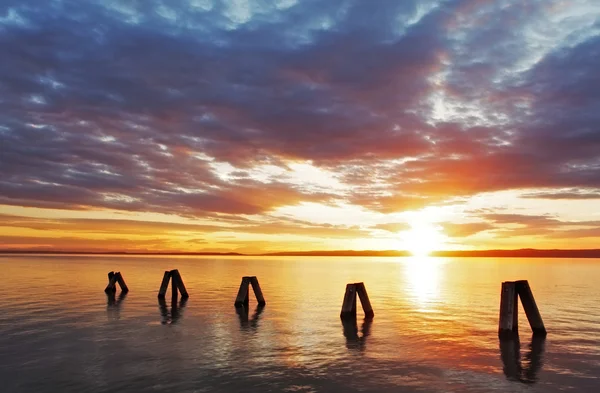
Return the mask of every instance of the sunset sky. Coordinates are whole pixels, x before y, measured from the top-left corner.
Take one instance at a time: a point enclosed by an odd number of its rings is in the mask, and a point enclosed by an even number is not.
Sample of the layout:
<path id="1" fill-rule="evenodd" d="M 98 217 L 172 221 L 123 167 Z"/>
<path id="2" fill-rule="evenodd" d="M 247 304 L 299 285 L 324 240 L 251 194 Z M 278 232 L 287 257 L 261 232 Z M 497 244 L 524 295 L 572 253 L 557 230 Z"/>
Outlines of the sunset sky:
<path id="1" fill-rule="evenodd" d="M 93 251 L 266 251 L 354 249 L 395 250 L 425 243 L 430 249 L 600 248 L 600 0 L 544 1 L 278 0 L 78 0 L 4 0 L 0 5 L 0 248 Z"/>

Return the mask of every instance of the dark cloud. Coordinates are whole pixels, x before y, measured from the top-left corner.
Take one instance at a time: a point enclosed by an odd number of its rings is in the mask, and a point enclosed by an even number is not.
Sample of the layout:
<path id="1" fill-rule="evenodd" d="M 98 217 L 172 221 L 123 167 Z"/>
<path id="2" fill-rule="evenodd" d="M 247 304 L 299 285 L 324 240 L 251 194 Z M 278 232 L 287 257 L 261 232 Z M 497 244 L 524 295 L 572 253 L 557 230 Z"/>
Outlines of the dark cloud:
<path id="1" fill-rule="evenodd" d="M 557 239 L 561 238 L 566 239 L 594 237 L 600 227 L 600 221 L 568 221 L 560 220 L 553 216 L 549 215 L 496 214 L 484 214 L 482 217 L 492 223 L 491 228 L 494 234 L 498 238 L 507 238 L 519 236 L 526 236 L 533 237 L 537 236 L 544 237 L 551 239 Z"/>
<path id="2" fill-rule="evenodd" d="M 581 191 L 576 189 L 574 190 L 559 191 L 541 192 L 537 192 L 525 194 L 521 196 L 522 198 L 535 199 L 565 200 L 579 200 L 596 199 L 600 199 L 600 192 L 595 190 L 585 191 L 586 190 Z"/>
<path id="3" fill-rule="evenodd" d="M 553 9 L 554 2 L 444 1 L 437 2 L 381 0 L 375 5 L 360 0 L 300 1 L 286 8 L 276 2 L 249 1 L 248 8 L 231 9 L 228 2 L 175 0 L 170 2 L 68 1 L 39 2 L 6 0 L 0 6 L 0 172 L 0 204 L 74 209 L 109 208 L 136 211 L 157 211 L 190 216 L 262 214 L 280 206 L 306 201 L 328 202 L 338 198 L 384 212 L 412 209 L 453 197 L 495 190 L 542 187 L 546 189 L 576 188 L 584 195 L 592 195 L 600 184 L 600 38 L 564 22 L 552 27 L 573 32 L 552 48 L 535 39 Z M 308 160 L 339 175 L 349 189 L 342 193 L 326 190 L 316 192 L 276 177 L 264 183 L 243 175 L 255 166 L 268 164 L 284 167 L 287 160 Z M 219 176 L 215 163 L 229 163 L 239 172 L 230 179 Z"/>

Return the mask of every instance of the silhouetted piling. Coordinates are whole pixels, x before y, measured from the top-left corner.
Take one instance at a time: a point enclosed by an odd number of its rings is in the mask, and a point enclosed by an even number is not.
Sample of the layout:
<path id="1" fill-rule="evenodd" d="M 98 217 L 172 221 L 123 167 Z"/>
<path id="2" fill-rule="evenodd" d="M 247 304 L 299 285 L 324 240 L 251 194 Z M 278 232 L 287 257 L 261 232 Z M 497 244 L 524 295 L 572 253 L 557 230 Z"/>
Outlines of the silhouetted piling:
<path id="1" fill-rule="evenodd" d="M 109 282 L 106 288 L 105 287 L 105 292 L 108 294 L 116 292 L 116 284 L 118 283 L 120 287 L 122 292 L 127 293 L 129 290 L 120 272 L 109 272 L 108 275 Z"/>
<path id="2" fill-rule="evenodd" d="M 343 302 L 341 313 L 341 318 L 356 318 L 356 289 L 355 284 L 347 284 Z"/>
<path id="3" fill-rule="evenodd" d="M 115 273 L 115 275 L 117 277 L 117 281 L 119 285 L 121 288 L 122 292 L 128 292 L 129 290 L 121 273 L 119 272 Z"/>
<path id="4" fill-rule="evenodd" d="M 246 306 L 244 307 L 248 308 L 249 302 L 249 288 L 251 284 L 254 292 L 257 299 L 259 305 L 264 306 L 266 303 L 263 294 L 256 276 L 246 276 L 242 278 L 242 280 L 234 305 L 237 307 Z"/>
<path id="5" fill-rule="evenodd" d="M 178 270 L 176 269 L 172 271 L 172 276 L 176 276 L 176 285 L 183 299 L 188 299 L 189 295 L 186 288 L 184 284 L 181 276 Z"/>
<path id="6" fill-rule="evenodd" d="M 171 272 L 169 271 L 165 271 L 164 274 L 162 282 L 159 290 L 158 297 L 163 299 L 166 295 L 166 293 L 171 276 Z"/>
<path id="7" fill-rule="evenodd" d="M 353 283 L 347 284 L 341 311 L 340 317 L 344 319 L 347 318 L 356 318 L 356 310 L 357 294 L 359 297 L 365 314 L 365 318 L 370 319 L 374 317 L 374 313 L 364 283 L 360 282 L 361 283 Z"/>
<path id="8" fill-rule="evenodd" d="M 534 334 L 539 335 L 546 335 L 547 333 L 538 308 L 527 280 L 520 280 L 515 283 L 517 291 L 521 300 L 525 313 Z"/>
<path id="9" fill-rule="evenodd" d="M 516 286 L 514 282 L 502 282 L 499 323 L 499 336 L 506 336 L 518 332 L 518 294 L 516 290 Z"/>
<path id="10" fill-rule="evenodd" d="M 363 309 L 365 314 L 365 318 L 369 319 L 374 317 L 374 313 L 364 283 L 356 283 L 356 292 L 360 300 Z"/>
<path id="11" fill-rule="evenodd" d="M 541 335 L 546 335 L 546 331 L 531 290 L 526 279 L 514 282 L 502 282 L 499 322 L 499 337 L 506 337 L 518 333 L 518 298 L 520 298 L 532 330 L 534 334 Z"/>
<path id="12" fill-rule="evenodd" d="M 159 290 L 158 297 L 161 298 L 165 298 L 167 290 L 169 285 L 169 281 L 171 281 L 172 296 L 172 300 L 176 301 L 178 297 L 178 290 L 181 295 L 182 299 L 188 299 L 189 295 L 186 289 L 180 274 L 178 270 L 176 269 L 169 271 L 165 271 Z"/>
<path id="13" fill-rule="evenodd" d="M 107 287 L 106 286 L 105 291 L 107 294 L 111 293 L 116 292 L 116 288 L 115 285 L 117 281 L 116 276 L 115 278 L 115 273 L 111 271 L 111 272 L 108 273 L 108 279 L 109 281 Z"/>

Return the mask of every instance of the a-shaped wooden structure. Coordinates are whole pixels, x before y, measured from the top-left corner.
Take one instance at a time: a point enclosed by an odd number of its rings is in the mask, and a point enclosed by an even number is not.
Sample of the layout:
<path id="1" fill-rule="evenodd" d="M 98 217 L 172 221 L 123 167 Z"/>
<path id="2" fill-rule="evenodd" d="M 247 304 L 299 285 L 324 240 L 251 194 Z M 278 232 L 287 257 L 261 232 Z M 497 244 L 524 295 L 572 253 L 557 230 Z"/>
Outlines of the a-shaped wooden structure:
<path id="1" fill-rule="evenodd" d="M 114 294 L 116 291 L 116 284 L 118 283 L 121 289 L 122 293 L 127 293 L 129 290 L 125 282 L 121 273 L 119 272 L 114 272 L 112 271 L 108 273 L 109 282 L 104 291 L 108 294 Z"/>
<path id="2" fill-rule="evenodd" d="M 248 309 L 249 299 L 249 286 L 251 285 L 252 287 L 259 305 L 263 307 L 266 303 L 263 294 L 256 276 L 244 276 L 242 280 L 235 302 L 235 306 L 238 307 L 244 306 Z"/>
<path id="3" fill-rule="evenodd" d="M 534 335 L 541 335 L 545 336 L 547 333 L 539 311 L 527 280 L 522 280 L 518 281 L 508 281 L 502 283 L 499 323 L 499 336 L 502 337 L 518 333 L 518 298 L 520 298 L 526 315 Z"/>
<path id="4" fill-rule="evenodd" d="M 189 295 L 186 289 L 180 274 L 177 269 L 169 271 L 165 271 L 158 295 L 158 298 L 165 298 L 169 283 L 171 280 L 172 296 L 172 301 L 176 301 L 178 294 L 178 290 L 181 295 L 182 299 L 188 299 Z"/>
<path id="5" fill-rule="evenodd" d="M 353 283 L 347 284 L 340 317 L 343 319 L 352 318 L 356 318 L 356 298 L 359 297 L 365 314 L 365 318 L 369 319 L 374 317 L 374 313 L 365 287 L 364 283 L 361 282 L 357 283 Z"/>

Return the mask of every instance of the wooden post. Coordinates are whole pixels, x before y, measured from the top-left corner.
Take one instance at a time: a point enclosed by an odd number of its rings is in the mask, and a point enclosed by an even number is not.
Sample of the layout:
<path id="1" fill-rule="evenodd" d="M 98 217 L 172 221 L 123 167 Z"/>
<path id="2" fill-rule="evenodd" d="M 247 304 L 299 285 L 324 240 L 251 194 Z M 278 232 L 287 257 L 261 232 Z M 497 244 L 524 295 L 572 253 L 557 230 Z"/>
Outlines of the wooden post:
<path id="1" fill-rule="evenodd" d="M 249 299 L 249 287 L 250 281 L 248 277 L 243 277 L 242 280 L 235 302 L 235 307 L 245 306 L 247 310 L 248 309 Z"/>
<path id="2" fill-rule="evenodd" d="M 178 296 L 178 274 L 177 270 L 173 270 L 170 272 L 171 280 L 171 286 L 172 294 L 171 298 L 172 306 L 172 310 L 176 307 Z"/>
<path id="3" fill-rule="evenodd" d="M 169 271 L 165 271 L 158 295 L 159 298 L 165 298 L 167 289 L 169 284 L 169 281 L 171 277 L 171 272 Z"/>
<path id="4" fill-rule="evenodd" d="M 238 307 L 245 306 L 246 309 L 248 309 L 249 301 L 249 289 L 250 285 L 251 285 L 257 299 L 259 306 L 264 306 L 266 303 L 261 289 L 258 280 L 256 276 L 243 276 L 241 284 L 235 302 L 235 306 Z"/>
<path id="5" fill-rule="evenodd" d="M 347 284 L 345 293 L 341 312 L 340 317 L 344 319 L 345 318 L 356 318 L 356 284 Z"/>
<path id="6" fill-rule="evenodd" d="M 520 298 L 525 312 L 531 328 L 534 334 L 545 336 L 547 333 L 530 287 L 526 279 L 514 282 L 503 282 L 502 285 L 500 309 L 499 328 L 499 336 L 504 337 L 508 335 L 518 333 L 518 298 Z"/>
<path id="7" fill-rule="evenodd" d="M 189 295 L 184 284 L 181 276 L 177 269 L 171 271 L 172 278 L 176 276 L 176 285 L 180 293 L 181 293 L 182 299 L 186 299 L 189 298 Z"/>
<path id="8" fill-rule="evenodd" d="M 122 292 L 128 292 L 129 290 L 121 273 L 119 272 L 118 271 L 115 275 L 118 283 L 120 287 Z"/>
<path id="9" fill-rule="evenodd" d="M 534 334 L 545 336 L 547 333 L 538 308 L 527 280 L 520 280 L 515 283 L 517 292 L 520 298 L 529 323 Z"/>
<path id="10" fill-rule="evenodd" d="M 112 271 L 108 273 L 109 282 L 106 288 L 105 287 L 105 291 L 108 295 L 108 293 L 114 293 L 116 290 L 115 283 L 117 282 L 117 278 L 114 272 L 112 272 Z"/>
<path id="11" fill-rule="evenodd" d="M 266 303 L 261 289 L 258 280 L 256 276 L 252 276 L 251 278 L 250 276 L 250 282 L 251 284 L 256 297 L 259 305 L 264 306 Z"/>
<path id="12" fill-rule="evenodd" d="M 515 282 L 502 282 L 500 310 L 499 323 L 499 330 L 498 332 L 500 337 L 505 337 L 518 332 L 518 302 Z"/>
<path id="13" fill-rule="evenodd" d="M 356 284 L 356 291 L 358 295 L 365 314 L 365 318 L 370 319 L 374 318 L 374 313 L 367 293 L 365 285 L 361 282 Z"/>
<path id="14" fill-rule="evenodd" d="M 371 319 L 374 317 L 374 313 L 364 283 L 360 282 L 358 283 L 353 283 L 347 284 L 340 316 L 342 318 L 356 318 L 356 300 L 358 294 L 365 314 L 365 319 Z"/>

